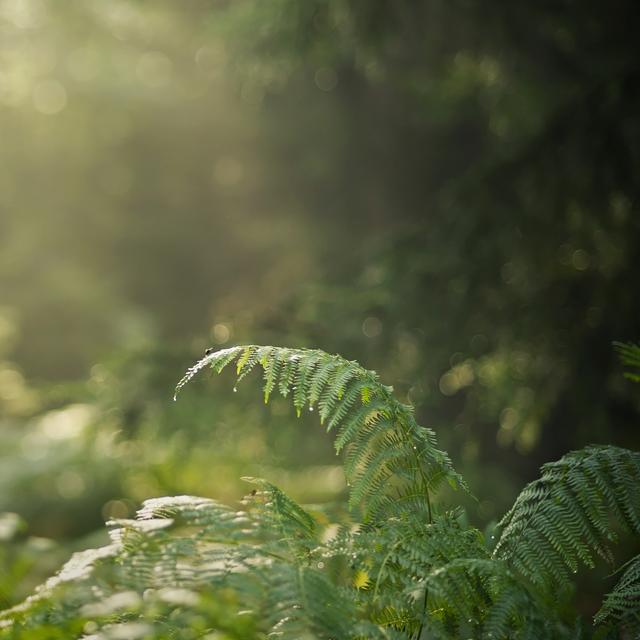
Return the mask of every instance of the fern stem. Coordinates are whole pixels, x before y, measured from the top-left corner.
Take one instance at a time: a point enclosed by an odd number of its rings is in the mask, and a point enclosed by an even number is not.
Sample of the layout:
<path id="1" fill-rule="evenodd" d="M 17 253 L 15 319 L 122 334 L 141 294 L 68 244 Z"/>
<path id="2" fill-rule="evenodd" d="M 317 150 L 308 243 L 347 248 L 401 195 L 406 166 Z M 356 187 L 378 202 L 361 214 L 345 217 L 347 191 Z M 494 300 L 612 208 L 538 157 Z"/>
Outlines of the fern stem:
<path id="1" fill-rule="evenodd" d="M 428 482 L 421 464 L 419 455 L 413 446 L 413 456 L 419 476 L 423 486 L 426 499 L 429 524 L 432 524 L 433 520 L 432 515 L 432 510 Z M 404 420 L 401 412 L 396 411 L 396 416 L 399 424 L 405 436 L 410 440 L 413 438 L 409 432 L 410 427 Z M 396 400 L 389 393 L 388 401 L 398 404 Z"/>
<path id="2" fill-rule="evenodd" d="M 429 524 L 433 523 L 432 509 L 428 482 L 421 464 L 419 455 L 414 448 L 414 457 L 417 470 L 424 489 L 424 493 L 426 500 Z M 419 628 L 414 640 L 420 640 L 423 631 L 425 618 L 427 614 L 428 594 L 428 588 L 425 580 L 425 589 Z M 398 421 L 403 432 L 410 439 L 412 434 L 408 433 L 410 428 L 399 414 Z"/>
<path id="3" fill-rule="evenodd" d="M 427 503 L 428 515 L 429 524 L 432 524 L 432 514 L 430 497 L 430 493 L 428 488 L 425 484 L 425 494 Z M 424 483 L 425 481 L 426 483 L 426 478 L 425 478 L 423 473 L 421 471 L 421 475 Z"/>
<path id="4" fill-rule="evenodd" d="M 420 625 L 417 632 L 416 637 L 415 635 L 416 640 L 420 640 L 422 634 L 427 613 L 428 595 L 428 588 L 426 584 L 426 579 L 425 582 L 425 588 L 422 609 L 422 615 L 420 621 Z"/>

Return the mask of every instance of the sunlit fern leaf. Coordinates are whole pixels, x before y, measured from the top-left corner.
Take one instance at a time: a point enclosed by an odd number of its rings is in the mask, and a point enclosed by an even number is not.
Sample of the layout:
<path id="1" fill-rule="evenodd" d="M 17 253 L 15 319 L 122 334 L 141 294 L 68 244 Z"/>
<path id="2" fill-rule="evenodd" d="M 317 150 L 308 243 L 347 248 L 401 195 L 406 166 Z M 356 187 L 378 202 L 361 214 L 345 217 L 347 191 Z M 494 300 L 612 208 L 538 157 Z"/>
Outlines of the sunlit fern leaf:
<path id="1" fill-rule="evenodd" d="M 331 359 L 326 359 L 316 368 L 311 377 L 308 395 L 309 405 L 313 406 L 318 403 L 323 392 L 330 383 L 336 371 L 339 367 L 338 363 Z"/>
<path id="2" fill-rule="evenodd" d="M 90 587 L 93 583 L 94 572 L 103 565 L 111 566 L 119 551 L 118 544 L 111 544 L 98 549 L 91 549 L 74 553 L 60 571 L 37 588 L 34 593 L 23 602 L 6 611 L 0 612 L 0 638 L 29 638 L 26 628 L 46 628 L 52 625 L 59 626 L 71 631 L 78 626 L 79 609 L 90 597 Z M 77 629 L 79 632 L 85 621 L 81 620 Z"/>
<path id="3" fill-rule="evenodd" d="M 278 389 L 282 397 L 286 398 L 289 394 L 293 384 L 293 380 L 297 370 L 297 362 L 296 358 L 292 357 L 289 349 L 284 348 L 279 351 L 279 358 L 284 362 L 279 378 L 278 385 Z"/>
<path id="4" fill-rule="evenodd" d="M 321 354 L 318 352 L 310 351 L 298 360 L 297 367 L 293 390 L 294 404 L 298 416 L 300 416 L 302 410 L 307 403 L 311 404 L 309 397 L 309 391 L 312 377 L 315 369 L 321 361 Z"/>
<path id="5" fill-rule="evenodd" d="M 174 400 L 185 385 L 200 371 L 205 367 L 209 367 L 219 373 L 231 362 L 238 356 L 242 349 L 241 347 L 233 347 L 221 350 L 207 355 L 189 368 L 177 385 L 175 389 Z"/>
<path id="6" fill-rule="evenodd" d="M 263 355 L 263 351 L 268 351 L 267 347 L 246 346 L 237 361 L 236 364 L 237 383 L 241 382 L 253 369 L 260 361 Z M 264 353 L 264 362 L 269 362 L 268 353 Z"/>
<path id="7" fill-rule="evenodd" d="M 322 424 L 331 415 L 333 414 L 336 403 L 342 399 L 349 384 L 352 380 L 358 376 L 359 370 L 353 367 L 341 367 L 336 362 L 336 368 L 333 379 L 326 387 L 321 396 L 319 401 L 320 417 Z"/>
<path id="8" fill-rule="evenodd" d="M 283 365 L 283 354 L 279 354 L 273 358 L 268 358 L 266 352 L 261 355 L 261 363 L 263 367 L 264 389 L 264 399 L 265 405 L 269 400 L 271 395 L 275 387 L 279 377 L 280 371 Z"/>
<path id="9" fill-rule="evenodd" d="M 272 484 L 258 480 L 253 480 L 262 490 L 251 498 L 263 502 L 260 507 L 238 512 L 212 500 L 187 496 L 148 500 L 134 519 L 116 520 L 110 522 L 113 544 L 102 549 L 79 553 L 25 605 L 21 614 L 17 609 L 12 612 L 13 621 L 19 616 L 29 619 L 32 638 L 53 614 L 64 629 L 63 622 L 84 617 L 82 611 L 98 611 L 115 594 L 132 591 L 141 594 L 169 587 L 193 590 L 197 593 L 214 589 L 232 590 L 244 607 L 260 612 L 260 620 L 274 608 L 267 603 L 277 586 L 279 570 L 299 572 L 297 560 L 303 557 L 302 548 L 292 549 L 302 540 L 312 541 L 316 532 L 316 523 L 306 512 Z M 315 613 L 332 600 L 317 587 L 322 600 L 311 602 L 303 616 L 307 631 L 319 625 L 318 619 L 328 619 L 327 612 Z M 297 602 L 304 600 L 300 587 L 316 588 L 319 579 L 306 577 L 302 582 L 293 582 Z M 333 626 L 326 632 L 317 637 L 335 637 Z M 341 623 L 343 629 L 354 619 L 352 614 Z M 108 617 L 100 622 L 108 626 L 112 621 Z M 154 626 L 155 620 L 151 618 L 144 623 Z M 353 604 L 342 603 L 342 609 Z M 323 577 L 325 585 L 332 584 Z M 177 637 L 182 637 L 176 628 Z"/>
<path id="10" fill-rule="evenodd" d="M 333 430 L 356 408 L 362 406 L 360 388 L 364 382 L 357 380 L 352 380 L 349 384 L 335 406 L 332 413 L 328 415 L 327 431 Z"/>
<path id="11" fill-rule="evenodd" d="M 568 583 L 568 572 L 575 572 L 581 564 L 593 566 L 593 552 L 612 562 L 609 543 L 616 540 L 608 519 L 614 515 L 622 527 L 635 534 L 640 533 L 640 502 L 637 497 L 640 484 L 640 454 L 611 446 L 593 446 L 580 451 L 569 453 L 557 462 L 545 464 L 542 468 L 542 477 L 528 485 L 519 496 L 513 507 L 500 522 L 502 533 L 494 551 L 494 557 L 505 561 L 523 576 L 547 591 L 552 590 L 554 585 Z"/>
<path id="12" fill-rule="evenodd" d="M 393 430 L 393 420 L 389 417 L 379 413 L 375 418 L 368 421 L 361 425 L 357 438 L 352 442 L 347 445 L 344 462 L 345 475 L 349 477 L 354 476 L 358 469 L 365 464 L 367 453 L 372 449 L 383 446 L 382 442 L 376 444 L 384 439 L 385 435 Z"/>
<path id="13" fill-rule="evenodd" d="M 614 623 L 621 625 L 630 637 L 640 637 L 640 556 L 636 556 L 626 567 L 622 576 L 612 591 L 605 598 L 603 605 L 594 618 L 597 624 Z"/>
<path id="14" fill-rule="evenodd" d="M 163 518 L 184 520 L 187 524 L 199 524 L 208 523 L 213 519 L 218 521 L 220 512 L 225 512 L 231 508 L 221 504 L 212 499 L 187 495 L 153 498 L 144 501 L 142 507 L 136 512 L 137 519 L 144 521 L 148 519 Z"/>
<path id="15" fill-rule="evenodd" d="M 640 382 L 640 345 L 636 344 L 615 342 L 614 345 L 622 363 L 633 370 L 625 373 L 625 377 L 635 382 Z"/>
<path id="16" fill-rule="evenodd" d="M 257 365 L 263 368 L 264 396 L 267 401 L 276 385 L 284 396 L 293 391 L 293 403 L 299 416 L 304 407 L 318 405 L 321 421 L 327 421 L 327 429 L 338 428 L 335 447 L 339 453 L 346 445 L 355 444 L 346 475 L 351 488 L 351 508 L 364 505 L 366 517 L 368 500 L 376 502 L 376 517 L 383 517 L 382 508 L 386 503 L 380 499 L 380 494 L 401 495 L 409 485 L 416 497 L 421 496 L 426 505 L 429 501 L 429 494 L 445 479 L 454 487 L 464 486 L 446 454 L 436 448 L 434 434 L 416 424 L 411 409 L 394 398 L 391 388 L 380 383 L 376 373 L 362 368 L 358 363 L 318 350 L 296 349 L 249 345 L 223 350 L 224 355 L 210 354 L 189 370 L 178 384 L 179 390 L 202 368 L 202 364 L 223 362 L 225 366 L 235 359 L 238 381 Z M 214 366 L 218 372 L 222 367 Z"/>
<path id="17" fill-rule="evenodd" d="M 368 435 L 367 427 L 371 426 L 375 428 L 377 426 L 379 430 L 386 429 L 392 429 L 394 424 L 393 418 L 386 413 L 389 410 L 388 403 L 382 399 L 364 404 L 352 411 L 350 416 L 343 421 L 337 433 L 334 445 L 337 452 L 341 451 L 343 447 L 351 442 L 360 434 L 365 430 Z M 386 422 L 383 418 L 389 418 Z"/>
<path id="18" fill-rule="evenodd" d="M 175 528 L 183 526 L 194 532 L 193 536 L 207 541 L 219 543 L 236 543 L 241 540 L 254 539 L 258 536 L 258 524 L 245 512 L 237 510 L 211 499 L 191 496 L 175 496 L 150 499 L 144 502 L 142 507 L 137 514 L 137 519 L 143 522 L 149 519 L 169 518 Z"/>

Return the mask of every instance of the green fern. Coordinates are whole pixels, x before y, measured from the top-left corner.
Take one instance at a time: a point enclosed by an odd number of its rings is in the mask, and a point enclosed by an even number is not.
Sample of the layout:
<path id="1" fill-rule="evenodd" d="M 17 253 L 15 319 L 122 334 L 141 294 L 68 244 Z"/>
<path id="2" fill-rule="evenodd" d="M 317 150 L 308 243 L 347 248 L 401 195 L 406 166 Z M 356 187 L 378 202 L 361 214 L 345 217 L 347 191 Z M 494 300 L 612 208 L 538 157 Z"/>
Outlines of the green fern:
<path id="1" fill-rule="evenodd" d="M 411 408 L 397 401 L 374 373 L 342 358 L 319 351 L 250 346 L 213 352 L 194 365 L 178 384 L 177 391 L 207 366 L 217 372 L 234 363 L 238 383 L 254 369 L 262 369 L 264 401 L 275 392 L 291 399 L 299 415 L 305 407 L 316 409 L 322 423 L 336 432 L 335 448 L 344 452 L 345 474 L 350 486 L 351 519 L 328 524 L 264 479 L 246 478 L 254 489 L 234 508 L 210 499 L 187 496 L 146 500 L 134 519 L 109 521 L 110 545 L 79 553 L 22 604 L 0 613 L 0 638 L 22 640 L 57 638 L 175 640 L 202 638 L 366 640 L 379 638 L 405 640 L 483 638 L 494 640 L 585 637 L 561 614 L 562 593 L 570 589 L 572 575 L 580 565 L 593 566 L 598 557 L 612 563 L 611 545 L 617 540 L 610 519 L 636 536 L 640 533 L 640 454 L 613 447 L 590 447 L 543 466 L 541 478 L 527 486 L 500 524 L 502 532 L 492 554 L 481 532 L 465 524 L 463 512 L 434 503 L 437 489 L 444 482 L 465 487 L 446 454 L 437 448 L 433 432 L 416 424 Z M 606 629 L 638 630 L 640 606 L 640 558 L 628 564 L 617 586 L 607 597 L 595 621 Z"/>
<path id="2" fill-rule="evenodd" d="M 543 466 L 541 478 L 528 485 L 499 525 L 503 530 L 494 552 L 494 557 L 505 561 L 514 570 L 540 588 L 552 592 L 558 585 L 569 584 L 569 572 L 575 573 L 581 563 L 593 568 L 596 554 L 609 562 L 614 562 L 609 543 L 616 541 L 616 533 L 611 529 L 610 516 L 615 516 L 619 525 L 636 535 L 640 534 L 640 502 L 637 497 L 640 484 L 640 454 L 609 446 L 592 446 L 580 451 L 569 453 L 560 460 Z"/>
<path id="3" fill-rule="evenodd" d="M 219 373 L 231 363 L 236 362 L 237 385 L 256 365 L 263 369 L 265 403 L 276 387 L 284 398 L 291 393 L 297 414 L 306 406 L 311 410 L 319 407 L 320 422 L 327 424 L 327 430 L 337 430 L 335 446 L 337 452 L 347 449 L 346 479 L 350 487 L 350 507 L 363 506 L 365 520 L 371 522 L 403 513 L 414 513 L 417 508 L 431 520 L 431 496 L 444 480 L 455 488 L 466 487 L 460 475 L 455 471 L 447 454 L 436 447 L 435 433 L 416 424 L 412 408 L 399 402 L 393 395 L 393 389 L 380 383 L 375 372 L 366 370 L 357 363 L 322 351 L 250 345 L 229 348 L 207 355 L 187 371 L 176 387 L 176 394 L 200 371 L 208 367 Z"/>
<path id="4" fill-rule="evenodd" d="M 629 564 L 612 592 L 607 595 L 602 607 L 595 617 L 596 622 L 601 624 L 614 622 L 624 627 L 629 633 L 634 633 L 640 636 L 640 556 L 636 556 Z"/>
<path id="5" fill-rule="evenodd" d="M 625 372 L 625 377 L 635 382 L 640 382 L 640 345 L 629 343 L 625 344 L 625 343 L 616 342 L 614 345 L 622 363 L 633 370 Z"/>

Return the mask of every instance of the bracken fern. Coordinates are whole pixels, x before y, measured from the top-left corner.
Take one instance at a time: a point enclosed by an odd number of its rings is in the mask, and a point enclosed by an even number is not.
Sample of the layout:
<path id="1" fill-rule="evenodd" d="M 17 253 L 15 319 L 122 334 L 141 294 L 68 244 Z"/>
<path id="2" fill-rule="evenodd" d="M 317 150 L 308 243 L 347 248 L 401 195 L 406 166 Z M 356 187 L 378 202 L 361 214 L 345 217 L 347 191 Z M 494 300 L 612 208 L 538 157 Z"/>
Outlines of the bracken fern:
<path id="1" fill-rule="evenodd" d="M 437 448 L 434 433 L 416 424 L 411 407 L 396 400 L 391 389 L 357 363 L 321 351 L 249 345 L 208 353 L 179 381 L 176 393 L 205 367 L 218 372 L 235 363 L 237 384 L 256 368 L 262 369 L 264 402 L 275 393 L 290 397 L 299 416 L 305 407 L 315 410 L 329 431 L 335 431 L 336 452 L 343 452 L 352 519 L 332 524 L 301 506 L 265 479 L 245 478 L 254 488 L 235 509 L 206 498 L 183 496 L 146 500 L 135 519 L 109 521 L 111 545 L 75 554 L 63 569 L 23 603 L 0 614 L 0 638 L 173 639 L 210 638 L 355 639 L 486 638 L 589 638 L 561 611 L 562 593 L 570 590 L 572 576 L 581 564 L 592 568 L 597 558 L 613 562 L 611 546 L 616 540 L 611 518 L 633 535 L 640 535 L 640 455 L 612 446 L 588 447 L 542 467 L 542 477 L 527 486 L 500 523 L 501 533 L 492 553 L 480 531 L 465 524 L 464 513 L 435 502 L 441 483 L 466 488 L 446 454 Z M 633 634 L 640 631 L 640 559 L 631 561 L 595 619 L 605 633 L 620 628 Z"/>

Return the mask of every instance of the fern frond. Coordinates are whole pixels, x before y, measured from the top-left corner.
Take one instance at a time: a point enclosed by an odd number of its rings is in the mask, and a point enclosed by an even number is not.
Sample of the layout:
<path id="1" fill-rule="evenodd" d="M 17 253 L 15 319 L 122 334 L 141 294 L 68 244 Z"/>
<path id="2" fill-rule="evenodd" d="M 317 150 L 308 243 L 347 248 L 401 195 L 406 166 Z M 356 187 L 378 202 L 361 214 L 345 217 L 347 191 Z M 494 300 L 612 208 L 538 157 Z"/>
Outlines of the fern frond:
<path id="1" fill-rule="evenodd" d="M 293 403 L 299 418 L 302 410 L 307 403 L 311 406 L 309 394 L 312 376 L 321 359 L 321 355 L 316 352 L 308 352 L 305 357 L 299 357 L 296 361 L 297 367 L 293 389 Z"/>
<path id="2" fill-rule="evenodd" d="M 333 378 L 335 373 L 339 369 L 339 365 L 332 359 L 324 359 L 313 373 L 311 377 L 308 394 L 309 405 L 312 406 L 319 402 L 321 396 Z"/>
<path id="3" fill-rule="evenodd" d="M 631 343 L 614 342 L 614 346 L 619 356 L 622 363 L 633 370 L 625 373 L 625 377 L 635 382 L 640 382 L 640 345 Z"/>
<path id="4" fill-rule="evenodd" d="M 342 399 L 349 384 L 353 379 L 357 377 L 357 370 L 351 367 L 340 367 L 338 362 L 337 364 L 333 379 L 326 387 L 322 395 L 319 403 L 321 424 L 333 413 L 336 403 Z"/>
<path id="5" fill-rule="evenodd" d="M 636 556 L 629 564 L 613 590 L 605 598 L 603 605 L 596 615 L 594 619 L 597 624 L 601 624 L 614 622 L 623 625 L 628 634 L 640 634 L 640 556 Z"/>
<path id="6" fill-rule="evenodd" d="M 447 455 L 436 448 L 434 433 L 416 425 L 411 407 L 401 404 L 392 394 L 392 389 L 380 383 L 375 372 L 364 369 L 357 363 L 319 350 L 293 349 L 265 346 L 248 345 L 227 349 L 208 355 L 190 369 L 177 385 L 177 392 L 201 370 L 210 364 L 216 373 L 235 360 L 238 382 L 254 367 L 259 364 L 263 370 L 265 402 L 277 386 L 283 397 L 292 392 L 294 408 L 299 416 L 304 406 L 318 406 L 321 422 L 327 421 L 327 430 L 338 429 L 334 447 L 338 453 L 345 447 L 349 448 L 346 476 L 351 489 L 350 508 L 363 505 L 365 517 L 385 518 L 385 508 L 394 502 L 393 498 L 410 493 L 420 500 L 431 518 L 430 494 L 445 480 L 453 486 L 466 488 L 461 478 L 455 471 Z M 404 505 L 398 501 L 392 513 Z"/>
<path id="7" fill-rule="evenodd" d="M 379 628 L 358 617 L 354 599 L 345 597 L 331 580 L 311 562 L 313 549 L 317 555 L 322 552 L 317 523 L 310 515 L 272 484 L 258 479 L 249 479 L 261 489 L 247 500 L 247 510 L 236 511 L 212 500 L 188 496 L 154 499 L 145 502 L 135 519 L 110 521 L 112 545 L 74 555 L 58 574 L 42 586 L 35 595 L 22 605 L 0 615 L 0 638 L 24 637 L 10 635 L 6 620 L 24 626 L 25 637 L 80 637 L 83 625 L 89 620 L 108 637 L 120 623 L 125 634 L 127 617 L 140 622 L 142 614 L 150 638 L 164 638 L 160 630 L 171 632 L 167 637 L 182 637 L 174 622 L 180 620 L 184 608 L 194 616 L 208 613 L 197 608 L 199 602 L 216 594 L 227 600 L 227 620 L 230 608 L 250 612 L 246 626 L 285 638 L 316 637 L 320 638 L 357 637 L 363 629 L 362 637 L 381 637 Z M 174 589 L 174 606 L 146 607 L 141 604 L 169 589 Z M 62 636 L 48 636 L 45 631 L 54 620 Z M 136 603 L 127 614 L 119 604 L 132 601 Z"/>
<path id="8" fill-rule="evenodd" d="M 279 541 L 286 543 L 291 551 L 298 556 L 308 555 L 309 550 L 317 546 L 318 524 L 310 514 L 277 487 L 268 481 L 258 478 L 245 477 L 244 480 L 261 488 L 245 500 L 251 508 L 255 519 L 262 531 L 265 539 L 274 537 Z"/>
<path id="9" fill-rule="evenodd" d="M 388 405 L 383 399 L 368 402 L 353 410 L 349 416 L 343 420 L 341 425 L 337 433 L 334 443 L 335 448 L 338 453 L 348 444 L 354 440 L 358 435 L 368 433 L 366 428 L 370 425 L 377 426 L 377 431 L 381 431 L 383 426 L 383 419 L 387 418 L 387 425 L 392 426 L 390 416 L 386 412 Z"/>
<path id="10" fill-rule="evenodd" d="M 175 389 L 174 396 L 175 401 L 179 393 L 184 386 L 200 371 L 204 368 L 209 366 L 218 374 L 232 361 L 237 357 L 241 350 L 241 347 L 232 347 L 230 348 L 221 350 L 207 355 L 192 366 L 187 371 L 178 383 Z"/>
<path id="11" fill-rule="evenodd" d="M 236 383 L 238 383 L 248 375 L 263 357 L 266 363 L 268 360 L 268 348 L 263 348 L 261 349 L 255 346 L 246 346 L 238 359 L 236 363 L 236 372 L 237 378 Z M 267 351 L 267 353 L 263 353 L 263 351 Z"/>
<path id="12" fill-rule="evenodd" d="M 346 597 L 321 571 L 311 568 L 297 568 L 289 566 L 282 566 L 277 580 L 271 581 L 269 599 L 266 614 L 272 624 L 270 636 L 295 640 L 305 637 L 311 637 L 329 640 L 340 638 L 381 638 L 385 636 L 379 626 L 358 619 L 355 603 L 353 597 Z"/>
<path id="13" fill-rule="evenodd" d="M 368 601 L 374 620 L 380 624 L 390 624 L 397 630 L 406 630 L 413 638 L 425 616 L 424 599 L 425 579 L 435 569 L 457 558 L 488 557 L 481 534 L 475 529 L 463 529 L 457 519 L 459 514 L 447 514 L 437 516 L 432 524 L 418 518 L 407 519 L 391 518 L 382 528 L 361 530 L 353 539 L 357 570 L 367 574 L 369 582 L 368 591 L 371 595 Z"/>
<path id="14" fill-rule="evenodd" d="M 593 446 L 566 455 L 559 461 L 543 465 L 541 478 L 528 485 L 499 524 L 502 532 L 494 551 L 494 557 L 503 560 L 516 571 L 541 588 L 550 591 L 553 584 L 568 584 L 569 572 L 575 573 L 580 565 L 593 566 L 593 555 L 597 554 L 609 561 L 613 560 L 608 544 L 616 540 L 609 521 L 611 515 L 615 516 L 621 526 L 634 534 L 640 533 L 640 502 L 637 498 L 637 491 L 640 484 L 640 454 L 611 446 Z"/>
<path id="15" fill-rule="evenodd" d="M 264 383 L 264 400 L 265 404 L 268 403 L 270 396 L 274 389 L 279 378 L 280 370 L 284 364 L 283 359 L 283 353 L 274 358 L 268 358 L 265 353 L 262 357 L 263 361 Z"/>
<path id="16" fill-rule="evenodd" d="M 430 616 L 427 622 L 429 629 L 439 635 L 507 640 L 518 638 L 570 638 L 570 633 L 554 615 L 545 615 L 544 605 L 513 575 L 503 562 L 485 558 L 458 558 L 436 569 L 427 576 L 424 587 L 428 590 Z"/>

